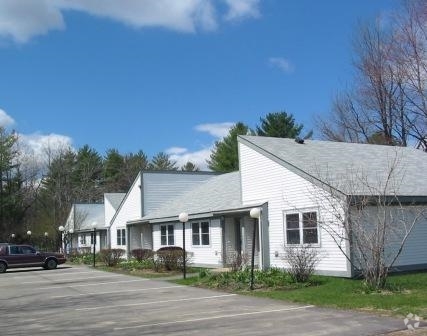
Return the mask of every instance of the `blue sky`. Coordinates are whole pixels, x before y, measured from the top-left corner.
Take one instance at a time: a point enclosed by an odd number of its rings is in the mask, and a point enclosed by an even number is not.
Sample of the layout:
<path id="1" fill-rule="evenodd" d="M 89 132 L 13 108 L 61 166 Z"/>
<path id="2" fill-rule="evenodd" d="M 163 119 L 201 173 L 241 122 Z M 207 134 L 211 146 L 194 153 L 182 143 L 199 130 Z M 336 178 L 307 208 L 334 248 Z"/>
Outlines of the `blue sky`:
<path id="1" fill-rule="evenodd" d="M 297 0 L 50 0 L 0 0 L 0 124 L 17 131 L 27 146 L 37 152 L 47 145 L 68 144 L 77 149 L 87 144 L 103 155 L 109 149 L 116 149 L 123 154 L 143 150 L 150 157 L 161 151 L 167 152 L 181 165 L 189 159 L 203 168 L 215 140 L 224 135 L 233 123 L 241 121 L 253 128 L 266 113 L 286 110 L 308 129 L 314 128 L 314 116 L 328 113 L 333 96 L 345 87 L 352 75 L 352 57 L 351 40 L 358 22 L 371 19 L 378 15 L 386 15 L 399 2 L 392 0 Z"/>

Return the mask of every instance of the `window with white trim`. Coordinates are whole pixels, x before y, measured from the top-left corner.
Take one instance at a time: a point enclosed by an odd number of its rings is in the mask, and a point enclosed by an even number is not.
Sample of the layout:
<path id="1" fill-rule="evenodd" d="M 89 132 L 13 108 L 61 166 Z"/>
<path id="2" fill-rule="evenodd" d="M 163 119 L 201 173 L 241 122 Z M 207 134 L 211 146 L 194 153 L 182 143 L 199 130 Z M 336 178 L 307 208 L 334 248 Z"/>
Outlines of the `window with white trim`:
<path id="1" fill-rule="evenodd" d="M 284 217 L 285 221 L 285 230 L 286 244 L 289 245 L 317 244 L 319 244 L 319 238 L 317 216 L 317 211 L 308 211 L 306 212 L 299 212 L 285 213 Z"/>
<path id="2" fill-rule="evenodd" d="M 174 225 L 168 224 L 170 225 L 161 225 L 160 227 L 161 245 L 163 246 L 174 245 Z"/>
<path id="3" fill-rule="evenodd" d="M 206 246 L 210 245 L 210 236 L 209 223 L 208 221 L 205 221 L 201 222 L 193 222 L 192 225 L 192 245 L 197 246 Z"/>
<path id="4" fill-rule="evenodd" d="M 126 229 L 122 228 L 121 229 L 117 229 L 117 245 L 120 246 L 125 246 L 126 244 Z"/>

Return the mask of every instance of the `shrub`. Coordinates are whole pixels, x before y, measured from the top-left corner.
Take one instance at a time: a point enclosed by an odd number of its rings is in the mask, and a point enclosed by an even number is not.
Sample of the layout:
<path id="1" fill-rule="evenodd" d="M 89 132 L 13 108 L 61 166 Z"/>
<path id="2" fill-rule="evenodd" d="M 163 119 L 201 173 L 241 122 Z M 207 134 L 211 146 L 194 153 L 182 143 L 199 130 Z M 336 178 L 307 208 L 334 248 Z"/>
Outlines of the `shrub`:
<path id="1" fill-rule="evenodd" d="M 146 249 L 140 248 L 138 249 L 133 249 L 131 252 L 132 257 L 136 259 L 136 260 L 140 262 L 154 257 L 154 252 L 150 249 Z"/>
<path id="2" fill-rule="evenodd" d="M 121 249 L 102 249 L 99 253 L 100 259 L 104 262 L 106 266 L 115 266 L 118 264 L 125 253 L 125 250 Z"/>
<path id="3" fill-rule="evenodd" d="M 285 253 L 284 260 L 290 265 L 288 271 L 293 281 L 298 282 L 307 282 L 314 273 L 316 265 L 320 260 L 319 254 L 318 250 L 313 248 L 304 246 L 304 247 L 284 247 Z"/>
<path id="4" fill-rule="evenodd" d="M 175 246 L 166 246 L 168 247 L 163 247 L 157 250 L 156 254 L 157 258 L 157 259 L 164 268 L 169 271 L 173 270 L 177 270 L 183 266 L 183 250 L 181 247 Z"/>
<path id="5" fill-rule="evenodd" d="M 242 253 L 234 252 L 227 255 L 227 263 L 226 261 L 227 266 L 231 268 L 231 271 L 235 272 L 243 269 L 249 262 L 249 255 L 245 253 Z"/>

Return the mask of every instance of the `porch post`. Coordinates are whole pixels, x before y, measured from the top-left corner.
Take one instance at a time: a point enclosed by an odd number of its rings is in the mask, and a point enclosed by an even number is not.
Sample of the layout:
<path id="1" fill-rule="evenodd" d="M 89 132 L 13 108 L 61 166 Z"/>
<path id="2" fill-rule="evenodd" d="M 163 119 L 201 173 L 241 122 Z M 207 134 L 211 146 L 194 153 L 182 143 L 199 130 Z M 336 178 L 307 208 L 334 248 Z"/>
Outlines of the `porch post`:
<path id="1" fill-rule="evenodd" d="M 253 229 L 252 246 L 251 265 L 251 274 L 250 289 L 253 290 L 254 288 L 254 266 L 255 252 L 256 246 L 255 248 L 256 238 L 256 228 L 257 228 L 261 212 L 260 208 L 252 208 L 250 211 L 250 217 L 255 219 L 254 220 Z"/>

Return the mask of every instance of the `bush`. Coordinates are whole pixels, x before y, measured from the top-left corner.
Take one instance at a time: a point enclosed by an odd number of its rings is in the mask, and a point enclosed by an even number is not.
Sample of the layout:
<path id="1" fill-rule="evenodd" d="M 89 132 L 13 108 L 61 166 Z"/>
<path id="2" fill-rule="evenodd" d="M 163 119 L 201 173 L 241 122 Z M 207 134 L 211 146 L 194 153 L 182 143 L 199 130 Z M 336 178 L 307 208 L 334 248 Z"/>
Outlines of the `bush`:
<path id="1" fill-rule="evenodd" d="M 136 259 L 136 260 L 140 262 L 154 257 L 154 252 L 150 249 L 146 249 L 140 248 L 138 249 L 133 249 L 131 252 L 132 257 Z"/>
<path id="2" fill-rule="evenodd" d="M 235 272 L 241 270 L 246 266 L 248 265 L 249 261 L 249 255 L 245 253 L 244 253 L 232 252 L 234 253 L 229 253 L 227 256 L 227 263 L 226 261 L 227 266 L 231 268 L 231 271 Z"/>
<path id="3" fill-rule="evenodd" d="M 92 253 L 90 248 L 82 248 L 80 249 L 73 249 L 73 252 L 68 256 L 68 260 L 73 263 L 80 264 L 88 264 L 88 265 L 93 263 L 93 253 Z M 97 261 L 99 259 L 99 255 L 97 254 L 95 255 Z"/>
<path id="4" fill-rule="evenodd" d="M 125 250 L 121 249 L 102 249 L 99 253 L 99 255 L 100 259 L 104 262 L 106 266 L 115 266 L 120 262 L 122 258 L 125 253 Z"/>
<path id="5" fill-rule="evenodd" d="M 320 260 L 319 254 L 318 250 L 313 248 L 307 247 L 284 247 L 285 255 L 284 259 L 290 266 L 288 270 L 289 274 L 295 282 L 307 282 L 314 273 L 316 265 Z"/>
<path id="6" fill-rule="evenodd" d="M 156 254 L 157 258 L 157 259 L 164 268 L 169 271 L 174 270 L 176 270 L 183 267 L 183 250 L 181 247 L 175 246 L 166 246 L 168 247 L 163 247 L 157 250 Z"/>

